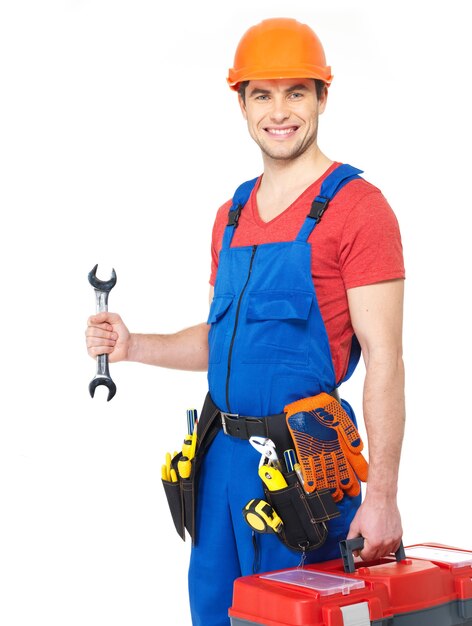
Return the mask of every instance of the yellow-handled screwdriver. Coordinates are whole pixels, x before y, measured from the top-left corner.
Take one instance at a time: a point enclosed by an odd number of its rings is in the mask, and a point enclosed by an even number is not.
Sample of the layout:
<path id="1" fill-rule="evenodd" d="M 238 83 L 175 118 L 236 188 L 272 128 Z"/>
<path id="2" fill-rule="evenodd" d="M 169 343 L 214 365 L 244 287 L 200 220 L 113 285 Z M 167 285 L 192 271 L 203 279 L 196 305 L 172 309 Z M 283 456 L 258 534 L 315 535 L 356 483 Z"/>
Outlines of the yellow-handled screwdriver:
<path id="1" fill-rule="evenodd" d="M 161 468 L 161 474 L 162 480 L 168 481 L 170 480 L 170 476 L 168 473 L 166 464 L 163 464 Z"/>
<path id="2" fill-rule="evenodd" d="M 171 465 L 171 461 L 172 457 L 171 457 L 170 453 L 166 453 L 166 463 L 162 465 L 161 470 L 161 475 L 163 480 L 174 482 L 177 482 L 178 480 L 177 474 L 175 470 Z M 177 454 L 175 451 L 174 458 Z"/>
<path id="3" fill-rule="evenodd" d="M 178 479 L 177 474 L 174 468 L 170 468 L 170 470 L 168 474 L 168 469 L 166 465 L 164 464 L 161 469 L 161 473 L 162 479 L 169 482 L 169 481 L 174 482 L 178 482 Z"/>
<path id="4" fill-rule="evenodd" d="M 191 471 L 192 465 L 191 461 L 188 457 L 184 456 L 183 456 L 179 459 L 178 464 L 178 469 L 179 475 L 183 478 L 189 478 Z"/>

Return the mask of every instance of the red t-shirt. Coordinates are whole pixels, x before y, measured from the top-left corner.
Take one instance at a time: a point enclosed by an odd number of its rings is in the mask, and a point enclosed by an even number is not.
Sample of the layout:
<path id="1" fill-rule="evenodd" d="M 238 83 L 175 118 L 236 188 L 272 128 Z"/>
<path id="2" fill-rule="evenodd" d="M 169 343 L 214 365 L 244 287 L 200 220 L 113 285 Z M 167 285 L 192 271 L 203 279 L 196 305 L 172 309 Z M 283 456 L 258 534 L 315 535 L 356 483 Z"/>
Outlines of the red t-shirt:
<path id="1" fill-rule="evenodd" d="M 355 179 L 338 192 L 308 240 L 312 247 L 311 271 L 318 302 L 329 340 L 337 381 L 341 380 L 346 372 L 353 331 L 349 313 L 346 289 L 405 277 L 401 238 L 398 223 L 394 213 L 379 189 L 362 179 Z M 246 205 L 242 211 L 232 242 L 232 247 L 295 240 L 314 199 L 319 194 L 322 181 L 339 163 L 334 163 L 319 179 L 312 184 L 282 213 L 267 223 L 262 221 L 258 213 L 256 196 L 262 176 L 258 181 Z M 210 284 L 215 284 L 219 253 L 231 203 L 227 201 L 218 211 L 212 233 L 212 267 Z"/>

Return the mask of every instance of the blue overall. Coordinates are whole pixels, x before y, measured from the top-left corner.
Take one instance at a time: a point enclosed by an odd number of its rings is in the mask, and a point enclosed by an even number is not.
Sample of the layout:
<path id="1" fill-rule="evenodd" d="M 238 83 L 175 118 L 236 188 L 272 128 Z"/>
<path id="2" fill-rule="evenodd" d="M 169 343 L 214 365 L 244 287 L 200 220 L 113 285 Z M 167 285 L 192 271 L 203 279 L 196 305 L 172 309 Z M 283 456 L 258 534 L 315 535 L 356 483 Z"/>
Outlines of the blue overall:
<path id="1" fill-rule="evenodd" d="M 210 396 L 221 411 L 248 416 L 266 416 L 282 412 L 285 405 L 301 398 L 332 391 L 342 382 L 336 380 L 327 333 L 320 312 L 311 274 L 311 246 L 308 239 L 331 198 L 347 183 L 362 172 L 344 163 L 337 167 L 323 182 L 320 193 L 312 204 L 312 216 L 307 217 L 294 241 L 239 247 L 230 247 L 239 211 L 246 203 L 256 180 L 242 184 L 235 193 L 229 223 L 224 232 L 214 295 L 209 317 L 209 362 L 208 376 Z M 252 531 L 243 518 L 242 509 L 251 498 L 264 498 L 262 484 L 257 471 L 260 455 L 247 441 L 227 436 L 220 429 L 201 465 L 197 498 L 196 524 L 198 541 L 192 548 L 189 573 L 189 590 L 193 626 L 228 626 L 234 578 L 252 573 L 297 566 L 300 561 L 300 553 L 290 550 L 273 534 L 256 534 L 257 550 L 254 548 Z M 307 554 L 307 563 L 339 557 L 338 542 L 345 537 L 361 499 L 345 496 L 339 504 L 341 516 L 328 522 L 329 535 L 325 545 Z M 351 375 L 360 357 L 359 345 L 354 336 L 346 379 Z M 343 400 L 344 409 L 355 419 L 351 407 Z"/>

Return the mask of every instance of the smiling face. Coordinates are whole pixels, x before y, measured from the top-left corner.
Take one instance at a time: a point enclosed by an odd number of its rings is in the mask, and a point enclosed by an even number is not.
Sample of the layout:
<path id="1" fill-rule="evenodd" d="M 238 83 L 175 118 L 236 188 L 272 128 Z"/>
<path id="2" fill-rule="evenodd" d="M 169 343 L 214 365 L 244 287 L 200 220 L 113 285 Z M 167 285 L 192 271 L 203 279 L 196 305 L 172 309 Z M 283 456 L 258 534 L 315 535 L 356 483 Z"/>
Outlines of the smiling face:
<path id="1" fill-rule="evenodd" d="M 242 112 L 247 122 L 250 135 L 260 147 L 265 156 L 275 160 L 292 160 L 303 154 L 311 147 L 316 145 L 318 122 L 318 117 L 325 109 L 327 93 L 325 88 L 322 98 L 318 99 L 314 79 L 279 79 L 275 80 L 251 80 L 246 87 L 244 102 L 240 95 L 239 100 Z"/>

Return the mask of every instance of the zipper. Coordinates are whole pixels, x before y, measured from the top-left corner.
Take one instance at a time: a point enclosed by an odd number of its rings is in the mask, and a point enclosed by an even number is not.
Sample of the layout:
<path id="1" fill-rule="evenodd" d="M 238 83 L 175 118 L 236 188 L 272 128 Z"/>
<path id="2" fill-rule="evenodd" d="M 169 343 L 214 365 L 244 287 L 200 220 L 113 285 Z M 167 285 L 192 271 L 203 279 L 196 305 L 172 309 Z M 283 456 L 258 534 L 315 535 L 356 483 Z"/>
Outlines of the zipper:
<path id="1" fill-rule="evenodd" d="M 234 344 L 236 334 L 239 320 L 239 316 L 242 298 L 249 282 L 252 271 L 254 258 L 258 245 L 252 245 L 252 251 L 248 273 L 246 281 L 240 294 L 237 306 L 234 327 L 228 354 L 228 359 L 226 383 L 226 400 L 228 412 L 231 413 L 231 408 L 229 400 L 229 389 L 231 370 L 231 363 Z"/>

